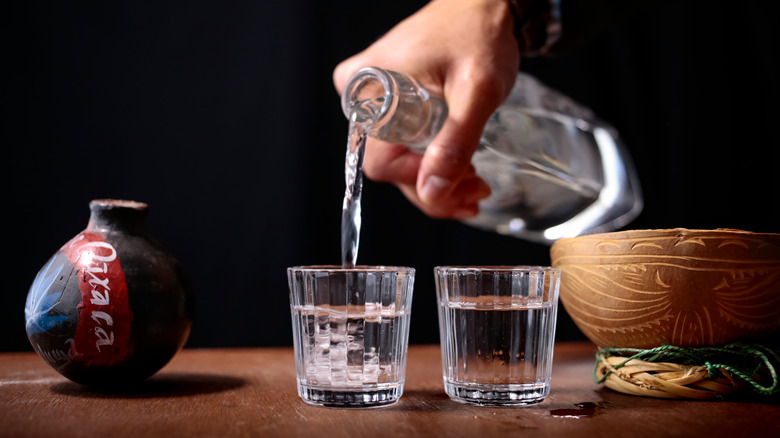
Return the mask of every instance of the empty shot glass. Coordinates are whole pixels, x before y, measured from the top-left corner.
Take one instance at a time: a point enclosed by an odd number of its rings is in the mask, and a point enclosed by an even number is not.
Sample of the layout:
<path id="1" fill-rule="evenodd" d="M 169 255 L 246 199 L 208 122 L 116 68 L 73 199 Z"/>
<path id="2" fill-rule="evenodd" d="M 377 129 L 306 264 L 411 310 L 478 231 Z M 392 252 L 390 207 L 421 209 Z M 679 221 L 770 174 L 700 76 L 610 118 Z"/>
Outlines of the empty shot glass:
<path id="1" fill-rule="evenodd" d="M 542 402 L 549 393 L 557 311 L 560 272 L 558 268 L 535 266 L 466 266 L 462 267 L 438 267 L 434 268 L 439 309 L 439 318 L 444 387 L 449 397 L 455 401 L 477 405 L 527 405 Z"/>
<path id="2" fill-rule="evenodd" d="M 348 269 L 337 266 L 301 266 L 288 268 L 288 278 L 290 294 L 298 393 L 304 402 L 313 405 L 349 408 L 373 407 L 393 404 L 402 396 L 404 386 L 409 325 L 415 269 L 406 267 L 360 266 Z"/>

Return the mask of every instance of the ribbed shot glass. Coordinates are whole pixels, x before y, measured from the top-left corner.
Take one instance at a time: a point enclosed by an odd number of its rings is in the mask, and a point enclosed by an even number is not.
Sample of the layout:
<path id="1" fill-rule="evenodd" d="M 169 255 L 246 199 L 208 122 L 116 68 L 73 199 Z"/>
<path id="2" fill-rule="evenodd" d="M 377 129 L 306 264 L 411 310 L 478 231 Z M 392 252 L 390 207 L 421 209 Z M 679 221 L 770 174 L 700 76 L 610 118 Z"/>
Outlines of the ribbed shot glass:
<path id="1" fill-rule="evenodd" d="M 449 397 L 455 401 L 477 405 L 528 405 L 542 402 L 549 393 L 557 312 L 560 272 L 558 268 L 539 266 L 462 266 L 435 268 L 444 386 Z"/>
<path id="2" fill-rule="evenodd" d="M 372 407 L 393 404 L 402 396 L 404 386 L 409 325 L 415 269 L 404 267 L 362 266 L 348 269 L 336 266 L 302 266 L 288 268 L 288 272 L 298 392 L 304 402 L 314 405 L 348 408 Z"/>

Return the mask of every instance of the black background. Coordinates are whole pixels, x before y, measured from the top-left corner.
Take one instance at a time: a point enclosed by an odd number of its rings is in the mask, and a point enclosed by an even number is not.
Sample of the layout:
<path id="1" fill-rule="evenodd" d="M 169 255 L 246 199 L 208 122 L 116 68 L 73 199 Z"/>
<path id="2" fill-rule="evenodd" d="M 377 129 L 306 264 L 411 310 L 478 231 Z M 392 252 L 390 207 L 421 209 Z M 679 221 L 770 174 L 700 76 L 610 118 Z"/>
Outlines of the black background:
<path id="1" fill-rule="evenodd" d="M 86 226 L 91 198 L 130 199 L 149 203 L 148 232 L 162 241 L 183 264 L 197 294 L 197 311 L 188 347 L 292 345 L 285 267 L 296 265 L 339 263 L 339 242 L 346 126 L 331 80 L 333 66 L 363 48 L 422 5 L 423 1 L 154 1 L 28 1 L 6 6 L 4 22 L 3 145 L 4 288 L 0 294 L 0 351 L 32 350 L 24 332 L 24 302 L 30 283 L 51 254 Z M 778 232 L 778 52 L 778 9 L 772 1 L 659 2 L 605 31 L 586 45 L 558 59 L 524 59 L 521 68 L 576 99 L 618 128 L 635 160 L 645 193 L 645 211 L 628 228 L 735 228 L 766 232 Z M 438 343 L 432 267 L 447 264 L 549 264 L 549 252 L 545 246 L 475 230 L 457 222 L 429 219 L 409 204 L 393 186 L 365 182 L 360 264 L 402 264 L 418 268 L 410 339 L 411 343 Z M 559 317 L 558 340 L 583 339 L 565 312 Z"/>

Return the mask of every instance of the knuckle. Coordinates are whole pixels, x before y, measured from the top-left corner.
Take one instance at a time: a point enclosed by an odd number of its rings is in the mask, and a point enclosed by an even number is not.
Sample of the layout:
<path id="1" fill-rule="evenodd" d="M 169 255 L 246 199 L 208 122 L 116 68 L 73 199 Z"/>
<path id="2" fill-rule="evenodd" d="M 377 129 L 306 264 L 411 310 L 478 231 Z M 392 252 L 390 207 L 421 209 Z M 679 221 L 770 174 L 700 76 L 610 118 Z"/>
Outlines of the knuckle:
<path id="1" fill-rule="evenodd" d="M 474 98 L 484 102 L 497 103 L 503 101 L 511 89 L 511 84 L 507 85 L 499 76 L 490 74 L 485 70 L 483 66 L 478 65 L 474 65 L 467 69 L 465 76 L 467 83 L 470 84 Z"/>
<path id="2" fill-rule="evenodd" d="M 460 81 L 462 84 L 466 84 L 471 91 L 473 100 L 481 102 L 487 105 L 499 105 L 510 93 L 517 75 L 517 67 L 506 63 L 497 62 L 488 58 L 480 57 L 472 60 L 462 66 Z M 486 69 L 486 65 L 493 66 Z"/>
<path id="3" fill-rule="evenodd" d="M 429 149 L 429 154 L 433 162 L 437 164 L 437 167 L 453 169 L 460 169 L 466 167 L 470 164 L 471 156 L 471 150 L 463 145 L 452 143 L 440 143 L 436 145 L 432 145 Z"/>
<path id="4" fill-rule="evenodd" d="M 333 71 L 332 78 L 334 84 L 339 92 L 344 87 L 351 76 L 357 70 L 354 58 L 350 58 L 346 60 L 341 62 L 335 67 Z"/>

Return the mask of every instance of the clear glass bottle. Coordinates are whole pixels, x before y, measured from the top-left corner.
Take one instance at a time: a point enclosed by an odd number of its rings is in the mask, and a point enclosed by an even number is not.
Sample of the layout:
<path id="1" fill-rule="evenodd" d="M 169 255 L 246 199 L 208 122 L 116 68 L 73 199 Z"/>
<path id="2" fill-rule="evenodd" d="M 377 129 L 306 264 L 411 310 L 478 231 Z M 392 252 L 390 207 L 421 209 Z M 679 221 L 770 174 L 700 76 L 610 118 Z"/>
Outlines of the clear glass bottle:
<path id="1" fill-rule="evenodd" d="M 643 204 L 640 184 L 632 162 L 615 129 L 594 116 L 592 112 L 561 93 L 547 87 L 531 76 L 520 72 L 509 96 L 490 118 L 484 129 L 478 149 L 471 160 L 477 172 L 492 188 L 491 195 L 480 202 L 480 215 L 465 222 L 476 227 L 532 241 L 550 244 L 560 238 L 615 230 L 627 224 L 641 212 Z M 411 77 L 395 72 L 368 66 L 357 72 L 344 89 L 341 102 L 344 114 L 365 125 L 370 137 L 406 146 L 421 154 L 439 131 L 447 116 L 447 106 L 443 99 L 428 92 Z"/>

